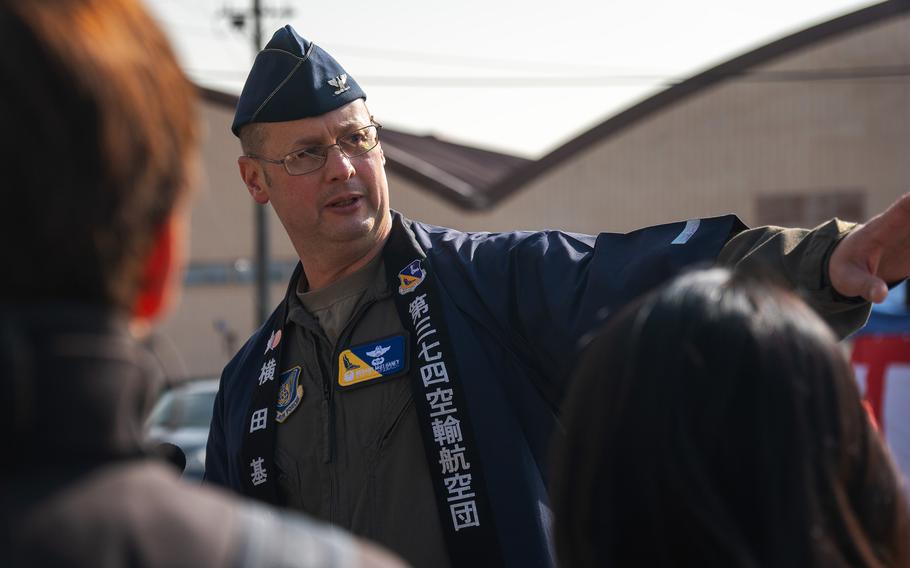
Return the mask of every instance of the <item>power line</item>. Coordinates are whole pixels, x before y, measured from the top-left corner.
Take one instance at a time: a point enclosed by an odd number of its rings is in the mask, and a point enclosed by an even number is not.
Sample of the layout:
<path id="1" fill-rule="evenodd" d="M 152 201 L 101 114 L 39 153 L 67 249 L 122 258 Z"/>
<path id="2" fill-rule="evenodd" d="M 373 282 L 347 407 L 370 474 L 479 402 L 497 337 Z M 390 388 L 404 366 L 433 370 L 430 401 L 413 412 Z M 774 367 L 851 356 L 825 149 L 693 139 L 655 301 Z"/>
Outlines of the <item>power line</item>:
<path id="1" fill-rule="evenodd" d="M 688 79 L 673 79 L 657 76 L 634 75 L 620 76 L 614 75 L 592 76 L 476 76 L 374 76 L 366 75 L 358 78 L 359 82 L 378 86 L 415 87 L 520 88 L 600 87 L 636 84 L 656 84 L 669 87 L 681 83 Z M 905 78 L 910 77 L 910 65 L 896 65 L 845 69 L 754 71 L 718 73 L 707 73 L 708 77 L 718 77 L 752 83 L 774 83 Z"/>
<path id="2" fill-rule="evenodd" d="M 669 87 L 685 81 L 656 75 L 574 75 L 559 76 L 438 76 L 364 75 L 358 77 L 358 82 L 375 86 L 437 88 L 519 88 L 602 87 L 639 84 L 656 85 Z M 811 82 L 822 81 L 884 79 L 902 79 L 910 77 L 910 64 L 889 66 L 873 66 L 835 69 L 758 71 L 729 72 L 712 74 L 708 71 L 708 76 L 733 79 L 753 83 Z M 247 70 L 217 69 L 190 69 L 186 72 L 199 76 L 204 75 L 243 79 L 247 74 Z"/>
<path id="3" fill-rule="evenodd" d="M 411 62 L 417 62 L 441 65 L 449 65 L 479 67 L 498 69 L 527 69 L 538 70 L 550 68 L 557 64 L 561 70 L 590 71 L 594 70 L 603 71 L 606 66 L 593 64 L 580 64 L 550 61 L 536 61 L 449 54 L 418 52 L 381 48 L 363 47 L 339 44 L 333 44 L 333 50 L 351 57 Z"/>

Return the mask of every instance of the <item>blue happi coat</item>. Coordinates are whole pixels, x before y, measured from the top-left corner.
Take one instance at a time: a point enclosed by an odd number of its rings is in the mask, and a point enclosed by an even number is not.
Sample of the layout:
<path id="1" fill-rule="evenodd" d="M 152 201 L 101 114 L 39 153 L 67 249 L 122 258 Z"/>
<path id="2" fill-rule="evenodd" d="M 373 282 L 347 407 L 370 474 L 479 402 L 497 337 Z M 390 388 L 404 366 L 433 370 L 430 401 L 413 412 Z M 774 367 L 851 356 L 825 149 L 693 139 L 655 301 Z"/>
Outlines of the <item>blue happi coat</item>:
<path id="1" fill-rule="evenodd" d="M 393 231 L 383 251 L 387 272 L 399 294 L 399 315 L 403 324 L 420 325 L 407 315 L 424 288 L 431 291 L 433 323 L 442 325 L 450 381 L 462 406 L 459 416 L 468 426 L 473 478 L 479 517 L 461 517 L 477 524 L 453 529 L 447 508 L 442 513 L 452 565 L 552 566 L 553 562 L 547 489 L 549 442 L 558 428 L 559 408 L 579 342 L 613 311 L 691 265 L 712 263 L 729 238 L 745 228 L 734 215 L 650 227 L 625 234 L 604 233 L 594 236 L 558 232 L 467 233 L 412 221 L 393 211 Z M 249 442 L 251 409 L 255 399 L 276 400 L 255 380 L 271 350 L 270 338 L 284 325 L 284 301 L 225 368 L 216 401 L 206 456 L 206 479 L 268 501 L 275 501 L 273 488 L 251 484 Z M 429 386 L 420 381 L 419 327 L 410 332 L 414 401 L 426 401 Z M 264 448 L 274 447 L 274 427 L 259 433 Z M 446 506 L 444 480 L 435 480 L 440 511 Z M 438 457 L 425 443 L 431 470 L 438 470 Z M 272 467 L 268 454 L 259 467 Z M 430 426 L 422 424 L 425 440 Z M 294 293 L 295 274 L 288 293 Z"/>

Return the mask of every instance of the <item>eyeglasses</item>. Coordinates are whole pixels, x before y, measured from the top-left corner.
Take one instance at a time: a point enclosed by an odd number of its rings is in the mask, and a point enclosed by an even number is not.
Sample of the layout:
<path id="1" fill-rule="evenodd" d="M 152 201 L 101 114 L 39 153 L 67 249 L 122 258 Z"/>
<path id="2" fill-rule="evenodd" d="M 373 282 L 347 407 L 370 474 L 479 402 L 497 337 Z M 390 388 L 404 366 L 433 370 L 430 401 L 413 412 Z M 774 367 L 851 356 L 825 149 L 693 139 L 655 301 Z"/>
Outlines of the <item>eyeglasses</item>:
<path id="1" fill-rule="evenodd" d="M 379 142 L 379 131 L 383 125 L 376 123 L 355 130 L 337 139 L 335 143 L 330 145 L 314 146 L 296 150 L 288 154 L 278 161 L 247 153 L 247 157 L 269 163 L 283 165 L 287 173 L 292 176 L 307 174 L 317 170 L 325 164 L 330 148 L 337 147 L 344 156 L 351 158 L 365 154 L 377 146 Z"/>

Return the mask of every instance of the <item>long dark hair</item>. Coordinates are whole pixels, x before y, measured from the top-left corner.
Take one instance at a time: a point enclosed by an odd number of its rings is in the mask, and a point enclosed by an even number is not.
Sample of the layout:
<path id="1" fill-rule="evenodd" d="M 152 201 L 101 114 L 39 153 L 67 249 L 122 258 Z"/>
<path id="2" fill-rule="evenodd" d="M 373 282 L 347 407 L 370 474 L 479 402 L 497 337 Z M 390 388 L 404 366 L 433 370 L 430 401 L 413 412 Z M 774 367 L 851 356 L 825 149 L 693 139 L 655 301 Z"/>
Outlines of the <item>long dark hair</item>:
<path id="1" fill-rule="evenodd" d="M 907 506 L 895 468 L 861 404 L 850 366 L 828 327 L 797 296 L 771 285 L 716 269 L 687 274 L 616 315 L 581 355 L 564 408 L 565 439 L 554 448 L 554 479 L 551 487 L 555 510 L 557 555 L 562 566 L 716 566 L 763 567 L 910 566 L 910 529 Z"/>

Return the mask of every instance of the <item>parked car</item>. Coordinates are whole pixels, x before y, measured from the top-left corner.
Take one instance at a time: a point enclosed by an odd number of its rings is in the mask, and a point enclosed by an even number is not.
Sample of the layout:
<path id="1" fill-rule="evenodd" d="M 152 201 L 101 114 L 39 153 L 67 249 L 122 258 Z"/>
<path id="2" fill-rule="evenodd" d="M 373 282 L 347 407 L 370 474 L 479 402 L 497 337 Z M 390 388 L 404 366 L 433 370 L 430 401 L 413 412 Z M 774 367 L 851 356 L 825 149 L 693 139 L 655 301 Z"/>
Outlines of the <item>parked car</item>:
<path id="1" fill-rule="evenodd" d="M 204 473 L 205 453 L 214 400 L 220 382 L 215 377 L 185 382 L 164 391 L 157 402 L 148 420 L 147 427 L 147 439 L 151 444 L 164 443 L 171 443 L 182 449 L 186 457 L 184 477 L 201 481 Z"/>

